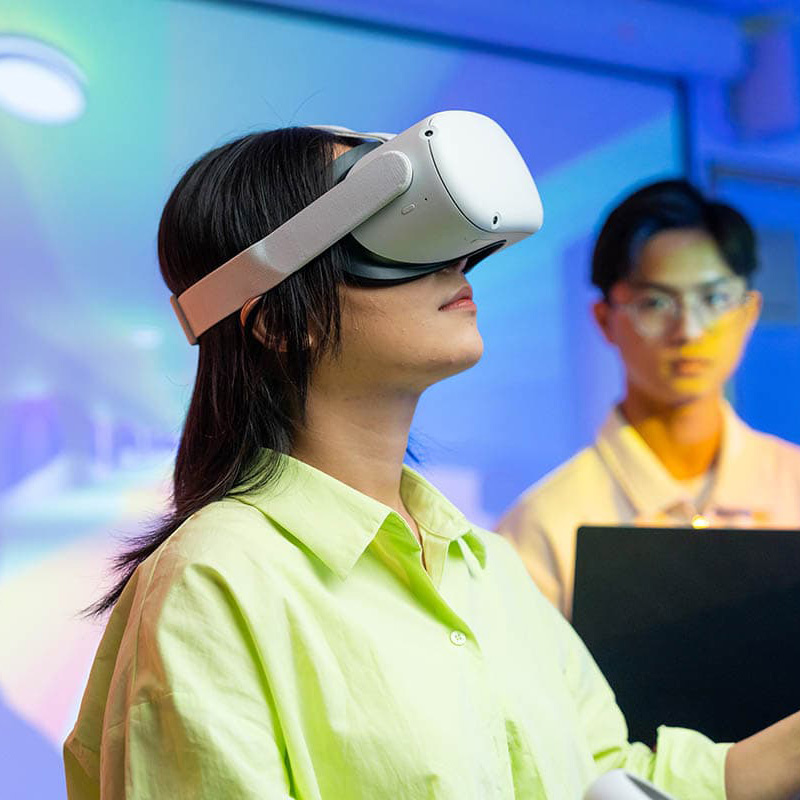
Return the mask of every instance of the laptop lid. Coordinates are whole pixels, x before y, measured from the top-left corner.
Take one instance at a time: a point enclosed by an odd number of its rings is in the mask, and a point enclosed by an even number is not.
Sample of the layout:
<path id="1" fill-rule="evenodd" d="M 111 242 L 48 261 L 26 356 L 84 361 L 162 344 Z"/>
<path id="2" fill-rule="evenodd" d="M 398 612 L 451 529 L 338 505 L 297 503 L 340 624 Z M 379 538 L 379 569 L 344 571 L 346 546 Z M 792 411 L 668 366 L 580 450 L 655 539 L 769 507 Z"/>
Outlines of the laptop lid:
<path id="1" fill-rule="evenodd" d="M 628 723 L 631 739 L 654 744 L 658 724 L 697 729 L 717 741 L 738 741 L 800 708 L 800 531 L 644 528 L 628 527 L 583 527 L 578 529 L 573 624 L 611 685 Z"/>

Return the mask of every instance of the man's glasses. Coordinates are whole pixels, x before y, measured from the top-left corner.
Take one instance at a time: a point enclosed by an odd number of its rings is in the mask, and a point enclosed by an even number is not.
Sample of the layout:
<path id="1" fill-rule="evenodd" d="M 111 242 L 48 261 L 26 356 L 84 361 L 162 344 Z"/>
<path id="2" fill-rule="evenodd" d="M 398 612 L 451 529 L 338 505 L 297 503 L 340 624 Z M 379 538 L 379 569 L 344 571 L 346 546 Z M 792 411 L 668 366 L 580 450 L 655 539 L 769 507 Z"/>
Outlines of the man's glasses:
<path id="1" fill-rule="evenodd" d="M 734 277 L 703 284 L 683 290 L 675 290 L 659 285 L 629 283 L 632 290 L 631 299 L 621 303 L 609 301 L 610 306 L 621 310 L 628 316 L 637 332 L 645 338 L 661 338 L 672 332 L 684 313 L 690 316 L 702 330 L 709 330 L 726 314 L 745 305 L 751 296 L 744 278 Z"/>

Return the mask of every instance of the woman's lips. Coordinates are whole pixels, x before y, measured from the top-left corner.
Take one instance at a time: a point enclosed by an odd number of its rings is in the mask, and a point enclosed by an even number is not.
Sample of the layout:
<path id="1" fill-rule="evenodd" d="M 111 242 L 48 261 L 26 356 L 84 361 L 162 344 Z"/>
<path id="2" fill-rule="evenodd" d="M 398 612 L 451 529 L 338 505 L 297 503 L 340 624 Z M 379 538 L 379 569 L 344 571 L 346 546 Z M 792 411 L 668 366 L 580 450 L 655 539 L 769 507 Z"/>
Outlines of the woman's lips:
<path id="1" fill-rule="evenodd" d="M 440 311 L 461 310 L 468 310 L 475 311 L 478 309 L 472 299 L 473 294 L 470 286 L 464 287 L 446 303 L 438 308 Z"/>

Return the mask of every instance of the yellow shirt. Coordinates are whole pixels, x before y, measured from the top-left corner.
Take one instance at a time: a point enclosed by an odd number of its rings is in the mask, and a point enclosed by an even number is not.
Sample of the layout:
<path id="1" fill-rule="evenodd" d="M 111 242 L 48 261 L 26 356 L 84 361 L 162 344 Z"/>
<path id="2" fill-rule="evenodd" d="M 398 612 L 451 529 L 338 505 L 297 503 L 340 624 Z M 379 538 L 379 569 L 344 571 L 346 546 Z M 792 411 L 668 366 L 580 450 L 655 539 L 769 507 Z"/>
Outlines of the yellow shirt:
<path id="1" fill-rule="evenodd" d="M 156 798 L 296 798 L 300 800 L 512 800 L 576 800 L 599 772 L 623 766 L 686 799 L 723 798 L 725 745 L 715 745 L 696 732 L 661 728 L 656 755 L 642 745 L 628 745 L 624 720 L 604 679 L 573 630 L 536 590 L 511 548 L 498 536 L 472 528 L 462 515 L 418 474 L 404 470 L 401 496 L 423 532 L 427 571 L 423 568 L 420 546 L 404 520 L 387 507 L 303 463 L 287 458 L 285 471 L 274 488 L 213 503 L 195 515 L 138 568 L 112 614 L 94 664 L 77 722 L 64 747 L 69 799 Z"/>
<path id="2" fill-rule="evenodd" d="M 576 535 L 579 526 L 626 524 L 665 526 L 702 526 L 755 528 L 759 527 L 800 528 L 800 447 L 773 436 L 751 430 L 725 402 L 722 446 L 709 484 L 699 505 L 695 493 L 698 487 L 675 480 L 638 433 L 615 408 L 607 418 L 594 444 L 582 451 L 526 491 L 498 523 L 497 529 L 514 544 L 532 577 L 547 598 L 569 618 L 572 612 Z"/>

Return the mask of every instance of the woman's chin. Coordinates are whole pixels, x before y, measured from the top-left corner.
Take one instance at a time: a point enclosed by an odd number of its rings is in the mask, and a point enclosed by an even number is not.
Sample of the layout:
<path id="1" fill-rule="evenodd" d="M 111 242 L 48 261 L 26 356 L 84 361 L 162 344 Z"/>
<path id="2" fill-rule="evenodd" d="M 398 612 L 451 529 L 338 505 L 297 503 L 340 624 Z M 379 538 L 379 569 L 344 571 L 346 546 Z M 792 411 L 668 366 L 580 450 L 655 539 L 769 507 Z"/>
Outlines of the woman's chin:
<path id="1" fill-rule="evenodd" d="M 479 336 L 476 341 L 466 343 L 461 347 L 448 354 L 449 357 L 444 359 L 440 363 L 440 376 L 437 380 L 442 380 L 465 371 L 476 365 L 481 359 L 483 352 L 483 343 Z"/>

